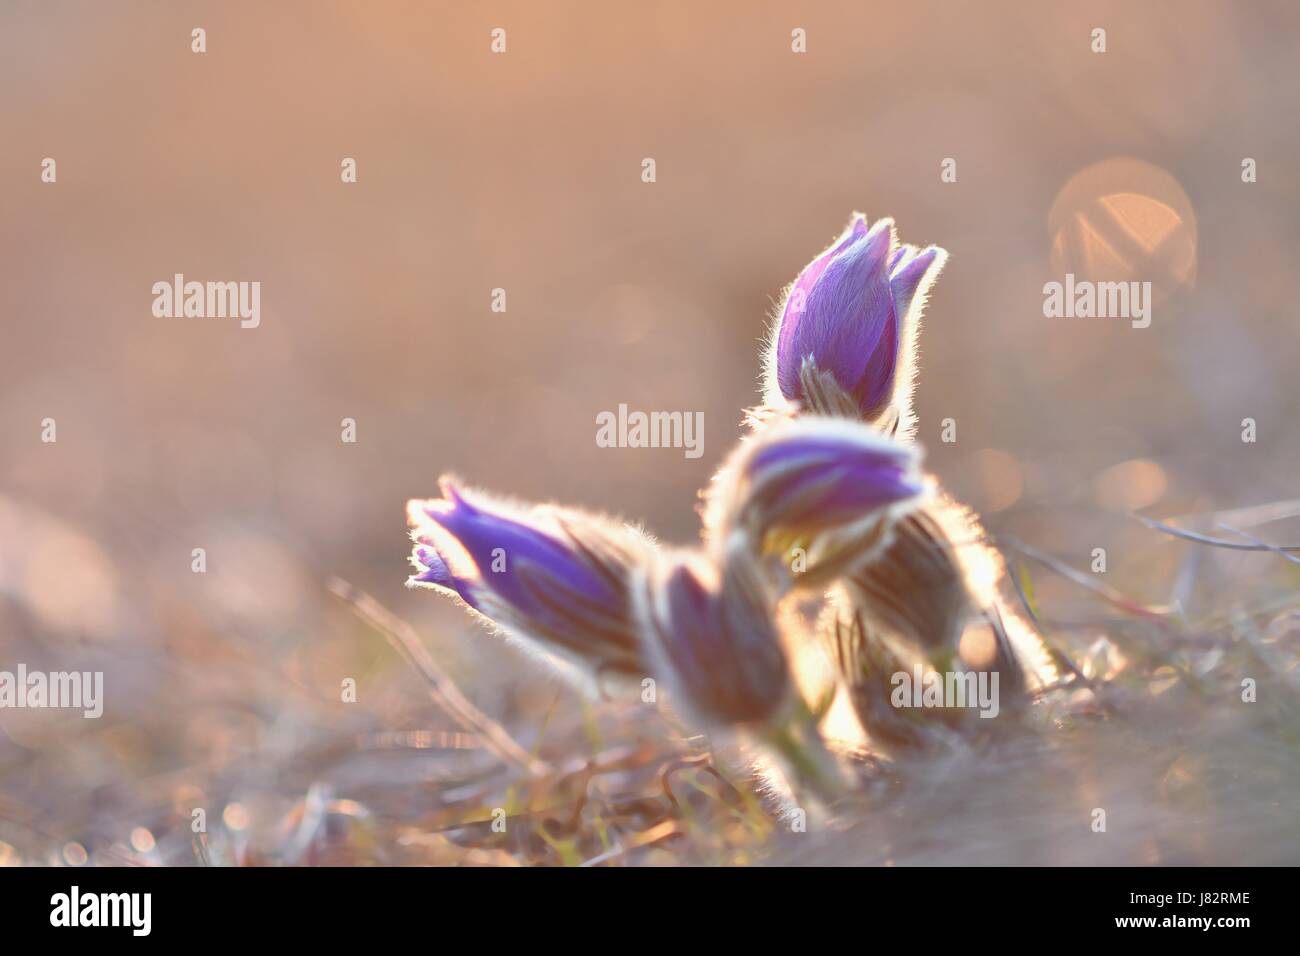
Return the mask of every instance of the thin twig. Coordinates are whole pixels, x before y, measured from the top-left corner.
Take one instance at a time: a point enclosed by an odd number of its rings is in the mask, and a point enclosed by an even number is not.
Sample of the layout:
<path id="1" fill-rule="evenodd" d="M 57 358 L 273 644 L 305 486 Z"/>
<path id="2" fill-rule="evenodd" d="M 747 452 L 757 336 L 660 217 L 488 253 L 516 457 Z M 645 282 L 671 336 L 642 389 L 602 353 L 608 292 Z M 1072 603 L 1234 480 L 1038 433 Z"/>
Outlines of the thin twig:
<path id="1" fill-rule="evenodd" d="M 1289 562 L 1300 564 L 1300 558 L 1287 552 L 1285 548 L 1269 544 L 1245 532 L 1221 522 L 1217 527 L 1236 534 L 1245 539 L 1261 546 L 1271 552 L 1278 554 Z"/>
<path id="2" fill-rule="evenodd" d="M 1300 499 L 1286 499 L 1263 504 L 1225 510 L 1187 514 L 1165 518 L 1166 523 L 1176 526 L 1193 522 L 1225 522 L 1240 527 L 1253 527 L 1296 517 L 1300 517 Z"/>
<path id="3" fill-rule="evenodd" d="M 1054 557 L 1015 539 L 999 536 L 996 540 L 1016 550 L 1026 557 L 1042 564 L 1059 575 L 1089 590 L 1093 591 L 1115 606 L 1129 613 L 1151 620 L 1166 624 L 1167 613 L 1158 608 L 1150 607 L 1063 562 Z"/>
<path id="4" fill-rule="evenodd" d="M 1233 550 L 1246 551 L 1267 551 L 1300 552 L 1300 545 L 1271 545 L 1262 543 L 1250 544 L 1235 542 L 1181 529 L 1157 520 L 1134 514 L 1134 518 L 1152 529 L 1161 531 L 1172 536 L 1197 543 Z"/>
<path id="5" fill-rule="evenodd" d="M 402 657 L 421 674 L 428 684 L 430 696 L 441 708 L 466 729 L 479 734 L 485 747 L 505 762 L 518 766 L 536 778 L 550 773 L 549 766 L 531 755 L 498 723 L 474 706 L 436 662 L 408 623 L 390 612 L 374 598 L 337 576 L 329 581 L 329 590 L 351 607 L 355 614 L 385 636 Z"/>

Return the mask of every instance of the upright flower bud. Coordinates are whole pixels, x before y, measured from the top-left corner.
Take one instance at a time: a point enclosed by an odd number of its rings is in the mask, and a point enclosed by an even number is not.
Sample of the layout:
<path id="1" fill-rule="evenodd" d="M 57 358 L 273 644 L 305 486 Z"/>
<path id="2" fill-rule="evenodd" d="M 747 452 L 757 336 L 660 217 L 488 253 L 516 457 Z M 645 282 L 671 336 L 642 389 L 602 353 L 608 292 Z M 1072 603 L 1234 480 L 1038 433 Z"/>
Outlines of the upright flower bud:
<path id="1" fill-rule="evenodd" d="M 711 487 L 706 522 L 711 540 L 726 541 L 739 531 L 754 550 L 782 564 L 799 584 L 812 585 L 844 573 L 876 554 L 890 542 L 893 522 L 916 506 L 927 490 L 918 470 L 920 452 L 913 446 L 904 446 L 859 423 L 836 418 L 807 416 L 768 424 L 738 448 Z"/>
<path id="2" fill-rule="evenodd" d="M 933 246 L 922 250 L 897 243 L 892 221 L 884 218 L 869 227 L 863 217 L 857 215 L 837 243 L 806 266 L 790 289 L 774 339 L 775 358 L 769 358 L 769 402 L 776 402 L 777 394 L 812 411 L 834 414 L 853 412 L 871 423 L 902 417 L 909 420 L 915 341 L 926 292 L 947 258 L 944 250 Z"/>
<path id="3" fill-rule="evenodd" d="M 641 646 L 631 616 L 630 575 L 653 555 L 655 546 L 645 534 L 624 524 L 573 509 L 547 505 L 525 508 L 494 500 L 477 492 L 468 495 L 446 478 L 441 485 L 445 499 L 407 503 L 415 544 L 411 559 L 417 570 L 407 584 L 430 586 L 457 594 L 465 604 L 547 659 L 600 676 L 608 671 L 638 677 L 646 671 Z"/>

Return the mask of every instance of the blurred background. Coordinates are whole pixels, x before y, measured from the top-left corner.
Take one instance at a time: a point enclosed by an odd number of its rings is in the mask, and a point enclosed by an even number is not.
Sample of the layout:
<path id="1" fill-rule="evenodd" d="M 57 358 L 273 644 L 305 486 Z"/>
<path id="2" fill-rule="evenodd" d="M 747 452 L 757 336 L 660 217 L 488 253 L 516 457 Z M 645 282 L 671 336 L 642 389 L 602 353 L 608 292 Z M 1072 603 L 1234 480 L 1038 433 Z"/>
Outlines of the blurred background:
<path id="1" fill-rule="evenodd" d="M 1109 581 L 1148 602 L 1167 600 L 1189 548 L 1136 523 L 1131 512 L 1169 518 L 1295 497 L 1297 414 L 1300 93 L 1294 62 L 1300 14 L 1292 3 L 765 3 L 11 3 L 0 12 L 0 195 L 0 317 L 0 668 L 104 670 L 107 710 L 98 722 L 53 711 L 0 711 L 0 854 L 13 863 L 186 859 L 193 806 L 250 846 L 260 825 L 311 810 L 303 795 L 324 778 L 340 812 L 416 818 L 446 759 L 468 758 L 408 667 L 325 588 L 338 575 L 400 613 L 474 701 L 533 741 L 545 720 L 579 712 L 575 698 L 492 639 L 447 600 L 407 589 L 406 499 L 433 495 L 442 472 L 524 499 L 553 499 L 626 515 L 672 543 L 695 540 L 697 495 L 739 434 L 740 410 L 759 401 L 759 345 L 784 285 L 859 212 L 895 218 L 903 241 L 942 244 L 952 255 L 926 310 L 917 406 L 929 464 L 990 526 L 1086 571 L 1093 547 L 1107 548 Z M 1153 323 L 1043 317 L 1043 285 L 1066 275 L 1153 282 Z M 177 273 L 196 280 L 261 281 L 261 327 L 241 330 L 236 320 L 154 318 L 151 285 Z M 595 416 L 618 407 L 704 412 L 704 451 L 597 448 Z M 1277 555 L 1213 552 L 1188 602 L 1232 603 L 1237 582 L 1280 571 Z M 1088 593 L 1045 581 L 1037 599 L 1059 616 L 1087 613 Z M 405 785 L 398 806 L 373 793 L 375 777 Z M 1300 538 L 1295 521 L 1269 526 L 1277 541 Z M 358 680 L 358 703 L 340 705 L 340 682 Z M 358 182 L 339 182 L 343 158 L 356 158 Z M 507 53 L 490 52 L 492 28 L 507 30 Z M 206 549 L 208 573 L 191 573 L 191 550 Z M 190 52 L 192 28 L 206 29 L 207 53 Z M 956 419 L 957 442 L 939 442 L 942 419 Z M 341 442 L 341 419 L 356 419 L 357 442 Z M 57 160 L 57 183 L 41 182 L 43 158 Z M 492 289 L 507 290 L 507 312 L 490 311 Z M 57 443 L 40 441 L 44 418 L 57 421 Z M 1242 419 L 1257 421 L 1257 442 L 1242 443 Z M 807 53 L 791 52 L 793 29 L 806 30 Z M 1242 182 L 1243 159 L 1256 160 L 1258 182 Z M 656 160 L 656 182 L 640 179 L 645 157 Z"/>

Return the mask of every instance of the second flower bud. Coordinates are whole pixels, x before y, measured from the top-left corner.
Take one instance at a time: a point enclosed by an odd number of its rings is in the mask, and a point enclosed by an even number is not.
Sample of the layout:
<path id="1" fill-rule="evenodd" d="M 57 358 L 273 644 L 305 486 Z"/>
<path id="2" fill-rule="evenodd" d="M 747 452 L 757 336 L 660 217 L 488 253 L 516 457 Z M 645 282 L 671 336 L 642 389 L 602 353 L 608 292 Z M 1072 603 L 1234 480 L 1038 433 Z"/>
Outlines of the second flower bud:
<path id="1" fill-rule="evenodd" d="M 771 567 L 784 566 L 787 573 L 782 587 L 819 585 L 848 572 L 878 554 L 890 542 L 894 522 L 922 502 L 928 490 L 919 470 L 919 450 L 883 436 L 867 425 L 840 418 L 807 416 L 769 424 L 741 445 L 726 464 L 710 490 L 706 518 L 709 539 L 724 542 L 738 532 L 746 535 L 754 551 L 768 558 Z"/>

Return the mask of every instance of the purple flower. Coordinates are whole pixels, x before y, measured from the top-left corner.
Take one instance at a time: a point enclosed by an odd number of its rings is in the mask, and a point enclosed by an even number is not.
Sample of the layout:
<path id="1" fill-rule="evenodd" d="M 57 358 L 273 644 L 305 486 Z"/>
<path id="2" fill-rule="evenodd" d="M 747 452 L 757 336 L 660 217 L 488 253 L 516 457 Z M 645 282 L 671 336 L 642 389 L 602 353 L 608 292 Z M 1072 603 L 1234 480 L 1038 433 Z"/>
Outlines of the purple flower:
<path id="1" fill-rule="evenodd" d="M 547 656 L 598 674 L 608 671 L 638 675 L 644 672 L 643 657 L 632 621 L 629 591 L 630 573 L 653 553 L 654 545 L 646 535 L 619 522 L 556 506 L 517 507 L 474 492 L 469 496 L 447 479 L 442 484 L 445 500 L 415 500 L 407 504 L 415 542 L 411 559 L 417 571 L 407 583 L 431 586 L 455 593 L 470 607 Z"/>
<path id="2" fill-rule="evenodd" d="M 762 553 L 778 556 L 806 586 L 820 583 L 867 560 L 888 544 L 896 518 L 916 507 L 929 488 L 918 470 L 920 453 L 915 446 L 901 444 L 861 422 L 832 417 L 808 415 L 767 425 L 745 443 L 725 466 L 710 494 L 706 517 L 711 541 L 725 541 L 738 529 Z"/>
<path id="3" fill-rule="evenodd" d="M 773 621 L 770 603 L 752 560 L 740 550 L 723 560 L 720 568 L 701 552 L 684 552 L 661 560 L 646 577 L 638 594 L 640 617 L 652 657 L 657 660 L 687 709 L 701 722 L 716 724 L 748 724 L 765 722 L 777 716 L 791 700 L 792 684 L 787 661 Z"/>
<path id="4" fill-rule="evenodd" d="M 884 438 L 865 426 L 806 417 L 764 438 L 747 458 L 744 473 L 753 503 L 760 505 L 768 527 L 822 531 L 862 518 L 865 514 L 911 500 L 922 494 L 925 487 L 916 469 L 918 457 L 914 449 Z"/>
<path id="5" fill-rule="evenodd" d="M 781 394 L 790 401 L 807 404 L 806 366 L 829 375 L 865 419 L 876 420 L 887 410 L 901 388 L 910 388 L 904 365 L 909 364 L 925 291 L 941 269 L 947 253 L 934 246 L 922 250 L 897 244 L 891 219 L 882 219 L 869 227 L 864 217 L 857 216 L 836 244 L 805 267 L 790 289 L 775 340 L 775 383 Z"/>

